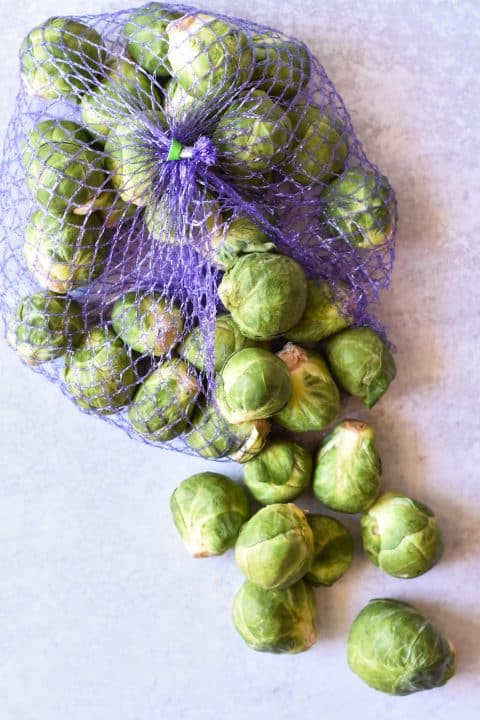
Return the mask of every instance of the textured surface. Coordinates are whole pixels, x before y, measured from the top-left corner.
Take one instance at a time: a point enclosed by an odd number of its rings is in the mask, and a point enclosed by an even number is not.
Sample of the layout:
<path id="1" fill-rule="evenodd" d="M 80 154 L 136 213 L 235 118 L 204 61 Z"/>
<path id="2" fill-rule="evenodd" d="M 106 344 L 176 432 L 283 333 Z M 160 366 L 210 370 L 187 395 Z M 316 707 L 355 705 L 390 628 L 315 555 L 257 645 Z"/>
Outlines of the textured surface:
<path id="1" fill-rule="evenodd" d="M 346 717 L 432 717 L 449 720 L 460 711 L 462 720 L 478 717 L 480 656 L 479 571 L 478 469 L 480 457 L 477 350 L 480 339 L 478 277 L 478 148 L 476 115 L 480 99 L 477 75 L 480 11 L 476 2 L 333 0 L 329 2 L 257 0 L 254 7 L 238 0 L 210 1 L 204 5 L 271 24 L 306 41 L 321 60 L 344 99 L 368 154 L 389 176 L 398 195 L 401 223 L 392 290 L 385 294 L 379 311 L 397 347 L 398 377 L 385 399 L 368 415 L 377 428 L 387 488 L 414 494 L 436 510 L 445 529 L 446 549 L 442 563 L 428 574 L 410 582 L 388 578 L 357 554 L 352 568 L 336 586 L 318 591 L 319 641 L 310 652 L 294 657 L 276 657 L 249 652 L 231 626 L 229 605 L 241 581 L 231 553 L 219 559 L 190 561 L 176 535 L 168 511 L 168 498 L 178 482 L 190 473 L 219 466 L 132 443 L 116 429 L 82 415 L 48 383 L 22 366 L 3 343 L 0 356 L 3 395 L 1 407 L 2 481 L 0 508 L 0 692 L 3 717 L 14 720 L 86 720 L 215 719 L 226 714 L 230 719 Z M 419 605 L 456 644 L 459 654 L 458 674 L 444 689 L 398 699 L 380 695 L 362 684 L 347 668 L 345 643 L 349 624 L 368 598 L 391 596 Z M 4 98 L 0 112 L 2 134 L 17 91 L 17 49 L 27 29 L 60 9 L 53 0 L 15 2 L 0 0 L 0 10 L 11 19 L 1 32 L 0 82 Z M 62 13 L 99 11 L 98 0 L 63 1 Z M 368 414 L 352 402 L 346 412 L 366 418 Z M 120 9 L 121 2 L 103 2 L 100 9 Z M 240 478 L 241 466 L 232 466 L 232 476 Z"/>

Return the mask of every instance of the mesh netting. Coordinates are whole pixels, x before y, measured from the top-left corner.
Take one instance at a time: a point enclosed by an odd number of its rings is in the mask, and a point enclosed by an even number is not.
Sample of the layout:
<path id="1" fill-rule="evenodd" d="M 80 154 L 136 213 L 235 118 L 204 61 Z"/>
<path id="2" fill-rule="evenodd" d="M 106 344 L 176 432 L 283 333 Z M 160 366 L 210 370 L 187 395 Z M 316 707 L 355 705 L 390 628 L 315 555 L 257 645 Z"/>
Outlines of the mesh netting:
<path id="1" fill-rule="evenodd" d="M 374 324 L 368 309 L 390 278 L 396 222 L 396 203 L 388 182 L 365 156 L 344 105 L 320 63 L 303 44 L 272 29 L 185 6 L 152 3 L 144 8 L 105 15 L 50 19 L 29 33 L 20 51 L 22 86 L 6 136 L 1 177 L 1 253 L 2 307 L 8 339 L 24 360 L 57 384 L 83 410 L 110 420 L 138 439 L 212 457 L 229 455 L 241 460 L 262 446 L 270 425 L 264 418 L 234 426 L 216 413 L 215 376 L 230 353 L 246 347 L 277 348 L 305 310 L 305 277 L 322 287 L 350 323 Z M 295 261 L 287 268 L 276 262 L 286 254 Z"/>

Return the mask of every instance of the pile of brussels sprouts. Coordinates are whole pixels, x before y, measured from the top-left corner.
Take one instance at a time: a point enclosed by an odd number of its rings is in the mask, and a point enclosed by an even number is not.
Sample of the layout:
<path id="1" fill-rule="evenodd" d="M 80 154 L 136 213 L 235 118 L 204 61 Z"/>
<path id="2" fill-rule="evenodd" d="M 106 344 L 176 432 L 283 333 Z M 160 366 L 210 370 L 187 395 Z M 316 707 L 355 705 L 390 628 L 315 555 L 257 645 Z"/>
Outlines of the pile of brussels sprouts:
<path id="1" fill-rule="evenodd" d="M 191 158 L 195 148 L 186 148 L 173 135 L 167 148 L 163 139 L 188 119 L 210 129 L 202 150 L 235 185 L 259 192 L 282 179 L 301 192 L 315 190 L 323 226 L 346 246 L 362 251 L 387 245 L 394 231 L 395 203 L 388 181 L 377 173 L 350 166 L 348 134 L 336 118 L 301 94 L 311 78 L 310 56 L 304 45 L 262 32 L 249 38 L 238 24 L 200 12 L 185 14 L 153 2 L 130 13 L 122 29 L 122 58 L 111 55 L 96 29 L 72 18 L 52 18 L 28 33 L 21 50 L 22 79 L 27 92 L 46 101 L 71 101 L 78 120 L 51 118 L 39 121 L 25 139 L 22 154 L 27 186 L 36 205 L 26 224 L 24 262 L 40 289 L 20 301 L 8 323 L 8 340 L 26 362 L 36 365 L 64 358 L 64 386 L 83 410 L 103 415 L 123 413 L 133 433 L 154 444 L 179 439 L 204 458 L 228 457 L 244 464 L 244 483 L 255 500 L 265 506 L 252 515 L 246 491 L 226 476 L 208 471 L 188 478 L 173 493 L 171 507 L 175 524 L 193 557 L 217 556 L 235 545 L 236 562 L 247 579 L 233 602 L 233 625 L 252 649 L 279 653 L 306 651 L 317 639 L 314 586 L 328 586 L 340 579 L 353 562 L 353 535 L 338 519 L 322 514 L 308 514 L 292 502 L 310 487 L 323 506 L 338 512 L 360 514 L 364 551 L 377 566 L 396 577 L 413 578 L 429 570 L 440 557 L 441 535 L 437 520 L 427 506 L 395 492 L 380 494 L 381 464 L 372 427 L 356 420 L 339 421 L 341 393 L 357 397 L 370 409 L 384 394 L 396 374 L 392 353 L 378 332 L 357 323 L 347 283 L 310 280 L 301 264 L 283 252 L 261 223 L 223 206 L 211 189 L 199 183 L 188 202 L 189 239 L 201 259 L 217 270 L 219 310 L 212 333 L 193 323 L 188 306 L 158 287 L 129 287 L 111 300 L 96 319 L 81 305 L 90 285 L 116 268 L 111 239 L 120 225 L 140 218 L 153 247 L 170 247 L 185 243 L 159 175 L 166 162 Z M 455 670 L 454 651 L 433 626 L 412 607 L 394 600 L 373 600 L 354 621 L 349 640 L 349 665 L 369 684 L 388 693 L 403 694 L 444 684 Z M 288 434 L 328 430 L 315 457 Z"/>

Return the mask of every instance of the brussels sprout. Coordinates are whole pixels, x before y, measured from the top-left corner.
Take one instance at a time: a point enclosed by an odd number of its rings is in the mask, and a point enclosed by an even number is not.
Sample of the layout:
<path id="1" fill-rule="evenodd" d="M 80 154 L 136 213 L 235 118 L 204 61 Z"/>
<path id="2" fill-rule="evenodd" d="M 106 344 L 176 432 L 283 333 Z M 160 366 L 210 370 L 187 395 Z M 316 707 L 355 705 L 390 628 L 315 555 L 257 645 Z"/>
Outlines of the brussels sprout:
<path id="1" fill-rule="evenodd" d="M 8 324 L 7 339 L 9 343 L 20 355 L 27 362 L 33 366 L 60 357 L 79 342 L 83 331 L 83 322 L 81 306 L 73 300 L 57 296 L 47 292 L 39 292 L 24 298 L 17 307 Z"/>
<path id="2" fill-rule="evenodd" d="M 301 580 L 287 588 L 281 589 L 266 590 L 247 580 L 234 597 L 232 617 L 234 626 L 248 646 L 257 651 L 276 653 L 298 653 L 308 650 L 317 640 L 316 617 L 316 605 L 315 596 L 311 588 Z"/>
<path id="3" fill-rule="evenodd" d="M 127 49 L 132 58 L 148 73 L 160 76 L 169 76 L 171 68 L 167 58 L 168 48 L 168 40 L 166 30 L 169 23 L 181 17 L 183 13 L 171 11 L 170 7 L 156 2 L 151 2 L 137 9 L 131 13 L 123 31 L 127 42 Z"/>
<path id="4" fill-rule="evenodd" d="M 296 261 L 285 255 L 257 252 L 242 256 L 225 274 L 219 286 L 218 291 L 221 301 L 230 312 L 245 336 L 255 339 L 266 340 L 278 337 L 295 325 L 300 319 L 304 311 L 306 302 L 306 279 L 302 268 Z"/>
<path id="5" fill-rule="evenodd" d="M 210 235 L 216 231 L 217 224 L 221 222 L 220 208 L 216 199 L 213 194 L 200 185 L 197 185 L 195 194 L 188 202 L 188 224 L 182 226 L 181 220 L 172 211 L 171 201 L 168 195 L 164 195 L 159 198 L 153 197 L 147 205 L 144 218 L 146 227 L 153 240 L 165 244 L 179 244 L 186 243 L 194 245 L 196 250 L 205 256 L 209 248 L 203 247 L 201 243 L 208 244 Z"/>
<path id="6" fill-rule="evenodd" d="M 272 504 L 259 510 L 241 529 L 236 545 L 235 555 L 238 566 L 250 581 L 265 589 L 284 588 L 293 584 L 301 578 L 311 569 L 314 553 L 314 543 L 313 534 L 302 510 L 293 504 Z"/>
<path id="7" fill-rule="evenodd" d="M 212 99 L 233 92 L 250 79 L 253 69 L 253 49 L 247 36 L 236 26 L 216 17 L 204 13 L 187 14 L 166 27 L 169 45 L 168 56 L 175 78 L 185 91 L 198 98 Z"/>
<path id="8" fill-rule="evenodd" d="M 269 241 L 264 231 L 247 217 L 243 216 L 238 216 L 219 225 L 216 235 L 212 242 L 213 254 L 211 261 L 214 265 L 226 270 L 236 263 L 241 256 L 251 253 L 257 253 L 276 252 L 276 245 Z"/>
<path id="9" fill-rule="evenodd" d="M 340 286 L 337 290 L 339 298 L 335 297 L 334 290 L 328 282 L 323 281 L 319 283 L 313 280 L 307 280 L 307 298 L 305 310 L 299 322 L 284 334 L 287 339 L 297 343 L 316 343 L 349 326 L 353 320 L 351 313 L 347 313 L 342 309 L 343 302 L 348 302 L 348 295 L 344 287 Z"/>
<path id="10" fill-rule="evenodd" d="M 249 178 L 259 173 L 268 172 L 281 164 L 288 150 L 292 130 L 291 123 L 285 109 L 271 100 L 265 92 L 257 90 L 237 99 L 228 107 L 218 122 L 213 135 L 213 139 L 219 151 L 219 160 L 226 171 L 231 174 Z"/>
<path id="11" fill-rule="evenodd" d="M 208 117 L 212 111 L 211 107 L 202 99 L 189 94 L 183 87 L 172 78 L 166 83 L 164 93 L 164 108 L 166 115 L 178 120 L 182 120 L 190 116 L 204 115 Z"/>
<path id="12" fill-rule="evenodd" d="M 51 213 L 60 214 L 67 210 L 80 214 L 87 214 L 101 199 L 101 190 L 106 180 L 102 155 L 89 146 L 89 136 L 81 126 L 69 121 L 57 121 L 50 120 L 40 122 L 28 136 L 24 149 L 22 159 L 25 167 L 27 187 L 41 205 L 46 206 Z"/>
<path id="13" fill-rule="evenodd" d="M 200 406 L 195 410 L 192 420 L 193 429 L 185 438 L 185 442 L 202 457 L 207 458 L 227 457 L 238 462 L 243 463 L 248 461 L 262 450 L 266 442 L 267 437 L 270 431 L 270 423 L 266 420 L 257 420 L 234 424 L 228 423 L 218 412 L 214 406 L 210 405 L 206 407 Z"/>
<path id="14" fill-rule="evenodd" d="M 183 324 L 183 319 L 180 312 L 176 306 L 162 297 L 161 293 L 153 292 L 130 291 L 116 301 L 112 309 L 112 326 L 123 342 L 139 353 L 148 353 L 159 356 L 169 353 L 180 340 Z"/>
<path id="15" fill-rule="evenodd" d="M 242 487 L 224 475 L 212 472 L 203 472 L 191 476 L 182 482 L 171 496 L 170 507 L 175 525 L 187 549 L 193 557 L 206 557 L 222 554 L 234 545 L 241 527 L 248 518 L 249 512 L 249 505 L 247 497 Z"/>
<path id="16" fill-rule="evenodd" d="M 237 352 L 228 359 L 217 378 L 217 401 L 222 415 L 230 422 L 235 424 L 269 417 L 275 414 L 287 402 L 291 392 L 291 382 L 288 369 L 282 361 L 269 351 L 259 348 L 246 348 Z"/>
<path id="17" fill-rule="evenodd" d="M 426 572 L 436 564 L 442 554 L 442 538 L 440 526 L 432 511 L 422 503 L 401 494 L 389 492 L 383 494 L 361 518 L 361 528 L 363 547 L 372 562 L 385 572 L 395 577 L 406 578 L 416 577 Z"/>
<path id="18" fill-rule="evenodd" d="M 331 423 L 337 416 L 340 410 L 340 397 L 338 389 L 330 374 L 322 357 L 318 354 L 289 343 L 276 355 L 285 363 L 290 372 L 292 391 L 289 400 L 275 416 L 275 421 L 283 427 L 294 432 L 304 432 L 314 430 L 321 430 Z"/>
<path id="19" fill-rule="evenodd" d="M 106 51 L 101 37 L 96 30 L 73 18 L 65 17 L 52 17 L 31 30 L 24 40 L 20 49 L 21 74 L 24 86 L 28 94 L 47 99 L 63 97 L 79 101 L 81 96 L 96 80 L 96 75 L 101 74 L 106 57 Z"/>
<path id="20" fill-rule="evenodd" d="M 140 386 L 135 394 L 134 401 L 129 409 L 128 416 L 131 423 L 136 432 L 152 442 L 167 441 L 172 439 L 185 431 L 197 397 L 200 391 L 200 383 L 187 364 L 180 360 L 170 360 L 164 362 L 156 368 Z"/>
<path id="21" fill-rule="evenodd" d="M 81 102 L 81 117 L 84 124 L 94 135 L 104 138 L 108 135 L 115 120 L 125 114 L 150 110 L 160 107 L 161 101 L 153 81 L 138 65 L 126 58 L 117 58 L 109 64 L 99 84 L 92 90 L 84 95 Z"/>
<path id="22" fill-rule="evenodd" d="M 386 391 L 396 375 L 396 369 L 393 357 L 388 347 L 374 331 L 367 327 L 360 327 L 343 330 L 325 341 L 325 352 L 329 366 L 335 379 L 344 390 L 351 395 L 360 398 L 365 405 L 369 408 L 373 407 Z"/>
<path id="23" fill-rule="evenodd" d="M 74 396 L 77 403 L 81 408 L 103 414 L 110 414 L 119 411 L 130 403 L 137 381 L 137 376 L 131 355 L 123 343 L 112 331 L 98 327 L 89 331 L 82 339 L 74 353 L 66 357 L 65 374 L 66 389 Z"/>
<path id="24" fill-rule="evenodd" d="M 281 96 L 282 100 L 292 99 L 306 85 L 310 78 L 311 68 L 309 53 L 306 47 L 302 44 L 288 40 L 284 38 L 267 34 L 258 34 L 253 36 L 254 50 L 254 56 L 256 62 L 252 79 L 256 81 L 255 86 L 274 96 Z"/>
<path id="25" fill-rule="evenodd" d="M 216 320 L 213 340 L 214 366 L 215 371 L 220 371 L 227 359 L 236 352 L 246 347 L 254 347 L 256 343 L 242 335 L 237 324 L 229 314 L 218 315 Z M 187 335 L 179 349 L 181 355 L 199 370 L 206 370 L 207 349 L 205 345 L 205 336 L 203 328 L 198 326 Z"/>
<path id="26" fill-rule="evenodd" d="M 348 642 L 348 660 L 350 668 L 368 685 L 380 691 L 394 695 L 408 695 L 415 692 L 442 686 L 456 673 L 456 656 L 454 647 L 433 625 L 429 620 L 408 603 L 392 599 L 374 599 L 358 614 L 351 627 Z"/>
<path id="27" fill-rule="evenodd" d="M 102 198 L 104 202 L 104 207 L 98 208 L 98 212 L 102 220 L 103 225 L 108 228 L 115 227 L 131 218 L 135 216 L 138 210 L 137 206 L 131 203 L 126 203 L 118 194 L 115 190 L 110 190 L 106 188 Z"/>
<path id="28" fill-rule="evenodd" d="M 382 469 L 381 460 L 376 447 L 376 435 L 374 429 L 367 424 L 356 420 L 345 420 L 338 424 L 330 435 L 322 441 L 316 460 L 314 472 L 313 488 L 316 498 L 331 509 L 348 513 L 357 513 L 368 510 L 379 494 Z"/>
<path id="29" fill-rule="evenodd" d="M 56 293 L 65 294 L 77 287 L 85 285 L 102 273 L 108 253 L 107 239 L 103 231 L 101 218 L 95 213 L 85 217 L 66 212 L 62 218 L 51 214 L 46 209 L 39 209 L 31 215 L 26 230 L 26 236 L 23 252 L 27 267 L 42 286 Z"/>
<path id="30" fill-rule="evenodd" d="M 143 139 L 146 129 L 141 122 L 132 120 L 119 123 L 109 132 L 105 145 L 105 150 L 108 156 L 105 161 L 106 166 L 110 173 L 110 183 L 118 191 L 122 201 L 142 207 L 146 205 L 152 196 L 158 169 L 158 160 L 155 156 L 154 149 L 149 142 Z"/>
<path id="31" fill-rule="evenodd" d="M 353 537 L 349 530 L 336 519 L 323 515 L 310 514 L 306 516 L 314 538 L 314 558 L 311 569 L 305 576 L 305 580 L 315 586 L 330 586 L 344 575 L 351 565 L 353 560 L 354 544 Z"/>
<path id="32" fill-rule="evenodd" d="M 353 246 L 359 248 L 369 248 L 384 244 L 392 238 L 396 212 L 394 193 L 386 177 L 375 173 L 358 169 L 351 169 L 335 180 L 327 187 L 323 195 L 323 220 Z"/>
<path id="33" fill-rule="evenodd" d="M 269 443 L 263 451 L 245 464 L 244 475 L 244 482 L 256 500 L 265 505 L 288 502 L 299 496 L 309 485 L 312 473 L 312 458 L 310 452 L 297 443 L 286 439 L 278 439 Z"/>

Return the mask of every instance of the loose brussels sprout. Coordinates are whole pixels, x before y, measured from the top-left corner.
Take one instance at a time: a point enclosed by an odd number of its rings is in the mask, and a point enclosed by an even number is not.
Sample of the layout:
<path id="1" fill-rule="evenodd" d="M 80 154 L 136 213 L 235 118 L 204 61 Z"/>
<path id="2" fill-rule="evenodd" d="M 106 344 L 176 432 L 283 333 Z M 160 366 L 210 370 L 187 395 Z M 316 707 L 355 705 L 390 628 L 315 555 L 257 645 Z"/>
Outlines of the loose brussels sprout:
<path id="1" fill-rule="evenodd" d="M 21 76 L 27 93 L 49 100 L 65 97 L 79 101 L 81 96 L 96 80 L 95 76 L 101 73 L 106 59 L 106 51 L 101 37 L 96 30 L 73 18 L 63 17 L 52 17 L 31 30 L 24 40 L 20 50 Z"/>
<path id="2" fill-rule="evenodd" d="M 128 21 L 124 27 L 124 35 L 127 41 L 127 49 L 132 58 L 148 73 L 160 76 L 169 76 L 171 68 L 167 58 L 168 48 L 168 40 L 166 30 L 169 23 L 181 17 L 183 13 L 171 11 L 169 7 L 155 2 L 151 2 L 135 10 L 129 15 Z"/>
<path id="3" fill-rule="evenodd" d="M 335 335 L 326 339 L 324 348 L 328 363 L 335 379 L 344 390 L 351 395 L 360 398 L 365 405 L 369 408 L 373 407 L 386 391 L 396 375 L 396 369 L 393 357 L 388 347 L 374 331 L 367 327 L 359 327 L 346 329 Z"/>
<path id="4" fill-rule="evenodd" d="M 168 57 L 174 76 L 182 87 L 193 96 L 208 100 L 234 91 L 250 79 L 253 69 L 253 49 L 247 36 L 236 26 L 204 13 L 187 14 L 166 27 L 169 44 Z"/>
<path id="5" fill-rule="evenodd" d="M 77 403 L 81 408 L 103 414 L 115 413 L 129 404 L 135 389 L 137 378 L 131 355 L 123 343 L 112 331 L 97 327 L 88 332 L 82 339 L 74 353 L 66 357 L 65 374 L 66 389 L 74 396 Z"/>
<path id="6" fill-rule="evenodd" d="M 351 169 L 335 180 L 327 187 L 323 195 L 324 210 L 322 214 L 324 221 L 343 237 L 348 242 L 356 248 L 369 248 L 384 244 L 390 240 L 393 232 L 396 211 L 394 195 L 386 177 L 370 172 L 359 169 Z"/>
<path id="7" fill-rule="evenodd" d="M 290 372 L 292 391 L 288 401 L 275 416 L 275 421 L 283 427 L 293 432 L 304 432 L 314 430 L 321 430 L 331 423 L 337 416 L 340 410 L 340 397 L 338 389 L 330 374 L 322 357 L 318 354 L 288 343 L 277 355 L 285 364 Z"/>
<path id="8" fill-rule="evenodd" d="M 52 213 L 61 214 L 66 210 L 82 215 L 87 214 L 97 203 L 102 202 L 101 191 L 106 180 L 102 154 L 90 147 L 91 138 L 82 127 L 70 121 L 42 120 L 27 137 L 23 152 L 22 158 L 26 172 L 26 183 L 28 188 L 40 204 L 44 206 Z"/>
<path id="9" fill-rule="evenodd" d="M 303 185 L 318 184 L 326 184 L 343 170 L 348 151 L 347 137 L 344 130 L 338 121 L 334 122 L 319 107 L 303 105 L 298 105 L 289 111 L 289 116 L 296 141 L 286 158 L 285 171 L 288 176 Z"/>
<path id="10" fill-rule="evenodd" d="M 181 224 L 181 219 L 172 213 L 171 204 L 168 195 L 164 195 L 159 198 L 152 197 L 145 210 L 144 218 L 146 227 L 152 239 L 163 244 L 185 244 L 194 245 L 196 250 L 204 256 L 209 254 L 208 248 L 200 244 L 203 243 L 208 246 L 210 235 L 216 233 L 217 226 L 221 221 L 220 209 L 216 198 L 200 184 L 196 186 L 196 195 L 188 202 L 188 222 L 186 226 Z"/>
<path id="11" fill-rule="evenodd" d="M 285 255 L 256 252 L 242 256 L 225 274 L 219 286 L 218 291 L 221 301 L 230 312 L 245 336 L 255 339 L 266 340 L 278 337 L 295 325 L 300 319 L 304 311 L 306 302 L 306 279 L 302 268 L 296 261 Z"/>
<path id="12" fill-rule="evenodd" d="M 282 163 L 288 150 L 292 129 L 290 120 L 284 108 L 270 99 L 263 91 L 257 90 L 237 99 L 228 107 L 218 122 L 213 135 L 213 139 L 219 151 L 219 158 L 225 170 L 231 174 L 249 178 L 263 172 L 269 172 Z"/>
<path id="13" fill-rule="evenodd" d="M 256 81 L 255 86 L 274 96 L 279 96 L 284 100 L 293 98 L 309 82 L 311 71 L 310 59 L 307 47 L 297 42 L 293 42 L 281 37 L 264 34 L 253 35 L 254 55 L 256 62 L 252 79 Z"/>
<path id="14" fill-rule="evenodd" d="M 86 217 L 68 213 L 58 217 L 41 208 L 32 214 L 27 225 L 25 242 L 23 252 L 27 267 L 41 285 L 55 293 L 66 294 L 77 287 L 85 285 L 102 273 L 108 253 L 107 239 L 102 227 L 102 221 L 99 215 L 92 213 Z"/>
<path id="15" fill-rule="evenodd" d="M 80 340 L 83 329 L 82 309 L 78 303 L 73 300 L 57 296 L 47 292 L 40 292 L 26 297 L 22 300 L 15 310 L 8 324 L 7 339 L 9 343 L 20 355 L 27 362 L 33 366 L 62 356 L 71 348 L 76 346 Z"/>
<path id="16" fill-rule="evenodd" d="M 269 351 L 259 348 L 246 348 L 237 352 L 228 359 L 221 372 L 217 377 L 217 401 L 222 415 L 231 423 L 239 423 L 271 417 L 287 402 L 291 392 L 291 382 L 288 369 L 284 363 Z"/>
<path id="17" fill-rule="evenodd" d="M 146 110 L 152 110 L 160 106 L 161 101 L 153 81 L 138 65 L 126 58 L 117 58 L 109 64 L 106 72 L 97 86 L 92 90 L 84 95 L 81 102 L 81 117 L 84 124 L 94 135 L 104 138 L 108 135 L 114 122 L 119 116 L 124 117 L 126 113 L 140 112 Z"/>
<path id="18" fill-rule="evenodd" d="M 263 451 L 245 464 L 244 475 L 244 482 L 256 500 L 265 505 L 288 502 L 299 496 L 309 485 L 312 473 L 312 458 L 310 452 L 297 443 L 286 439 L 278 439 L 269 443 Z"/>
<path id="19" fill-rule="evenodd" d="M 105 161 L 106 166 L 110 173 L 110 182 L 117 191 L 124 202 L 141 207 L 146 206 L 152 195 L 158 168 L 158 161 L 155 157 L 154 150 L 149 143 L 141 140 L 145 129 L 140 121 L 135 121 L 123 122 L 116 125 L 109 133 L 105 144 L 105 150 L 108 156 Z"/>
<path id="20" fill-rule="evenodd" d="M 456 673 L 456 656 L 454 647 L 433 625 L 429 620 L 408 603 L 392 599 L 374 599 L 358 614 L 351 627 L 348 642 L 348 660 L 350 668 L 368 685 L 380 691 L 394 695 L 408 695 L 415 692 L 442 686 Z"/>
<path id="21" fill-rule="evenodd" d="M 367 424 L 356 420 L 345 420 L 338 424 L 330 435 L 322 441 L 316 460 L 314 472 L 313 488 L 316 498 L 329 508 L 342 512 L 357 513 L 368 510 L 379 494 L 382 469 L 381 460 L 375 443 L 376 437 L 374 429 Z"/>
<path id="22" fill-rule="evenodd" d="M 343 313 L 342 308 L 343 300 L 348 301 L 348 295 L 343 287 L 338 288 L 339 298 L 335 297 L 332 286 L 324 281 L 318 283 L 313 280 L 307 280 L 307 298 L 305 310 L 299 322 L 284 334 L 286 338 L 296 343 L 306 343 L 311 344 L 316 343 L 349 326 L 353 320 L 352 315 Z"/>
<path id="23" fill-rule="evenodd" d="M 305 576 L 305 580 L 315 586 L 330 586 L 344 575 L 351 565 L 353 560 L 354 544 L 353 537 L 349 530 L 336 519 L 323 515 L 310 514 L 306 516 L 314 538 L 314 558 L 311 569 Z"/>
<path id="24" fill-rule="evenodd" d="M 128 417 L 135 431 L 152 442 L 168 441 L 184 432 L 187 427 L 189 417 L 192 413 L 200 388 L 199 380 L 186 363 L 181 360 L 170 360 L 164 362 L 156 368 L 140 386 L 135 394 L 134 401 L 128 410 Z"/>
<path id="25" fill-rule="evenodd" d="M 126 344 L 139 353 L 148 353 L 158 356 L 164 355 L 172 350 L 180 339 L 183 327 L 183 319 L 179 310 L 173 303 L 169 302 L 158 292 L 148 292 L 130 291 L 116 301 L 112 309 L 112 325 L 115 331 Z"/>
<path id="26" fill-rule="evenodd" d="M 241 527 L 248 518 L 249 512 L 249 505 L 247 497 L 242 487 L 224 475 L 212 472 L 203 472 L 191 476 L 182 482 L 171 496 L 170 507 L 175 525 L 188 551 L 195 558 L 212 556 L 222 554 L 234 545 Z"/>
<path id="27" fill-rule="evenodd" d="M 265 589 L 284 588 L 294 584 L 310 570 L 314 555 L 314 543 L 313 534 L 302 510 L 293 504 L 272 504 L 259 510 L 241 529 L 236 545 L 235 555 L 238 566 L 250 581 Z"/>
<path id="28" fill-rule="evenodd" d="M 201 456 L 207 458 L 227 457 L 241 463 L 249 461 L 263 449 L 270 430 L 270 423 L 266 420 L 257 420 L 234 424 L 228 423 L 218 412 L 214 406 L 200 406 L 195 410 L 192 420 L 193 429 L 185 438 L 186 443 Z"/>
<path id="29" fill-rule="evenodd" d="M 252 253 L 271 253 L 276 251 L 276 245 L 269 241 L 264 231 L 247 217 L 243 216 L 238 216 L 219 225 L 216 235 L 212 242 L 213 254 L 211 261 L 214 265 L 226 270 L 236 263 L 241 256 Z"/>
<path id="30" fill-rule="evenodd" d="M 361 528 L 363 547 L 372 562 L 385 572 L 395 577 L 406 578 L 416 577 L 426 572 L 436 564 L 442 554 L 442 538 L 440 525 L 433 513 L 426 505 L 401 494 L 389 492 L 383 494 L 361 518 Z"/>
<path id="31" fill-rule="evenodd" d="M 234 598 L 232 617 L 235 628 L 249 647 L 258 651 L 276 653 L 298 653 L 308 650 L 317 640 L 315 596 L 311 588 L 301 580 L 287 588 L 266 590 L 248 581 L 244 583 Z"/>
<path id="32" fill-rule="evenodd" d="M 247 347 L 254 347 L 257 343 L 242 335 L 237 324 L 229 314 L 218 315 L 215 325 L 213 350 L 214 354 L 214 371 L 220 371 L 228 358 L 237 351 Z M 205 346 L 205 336 L 203 330 L 199 325 L 187 335 L 179 349 L 181 355 L 199 370 L 206 369 L 207 350 Z"/>

